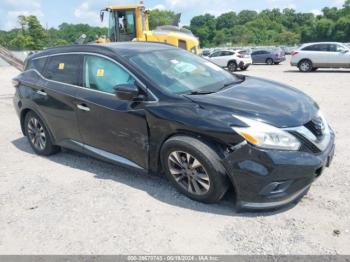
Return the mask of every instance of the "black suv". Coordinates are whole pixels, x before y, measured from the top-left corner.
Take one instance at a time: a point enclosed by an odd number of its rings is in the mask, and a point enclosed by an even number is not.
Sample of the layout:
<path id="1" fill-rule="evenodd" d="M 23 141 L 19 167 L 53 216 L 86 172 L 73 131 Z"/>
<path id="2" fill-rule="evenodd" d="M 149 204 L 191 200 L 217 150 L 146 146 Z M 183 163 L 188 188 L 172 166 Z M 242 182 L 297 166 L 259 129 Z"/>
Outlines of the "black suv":
<path id="1" fill-rule="evenodd" d="M 275 82 L 232 74 L 209 62 L 188 52 L 165 44 L 133 42 L 101 45 L 75 45 L 44 50 L 29 57 L 26 62 L 25 71 L 13 80 L 16 90 L 14 104 L 19 116 L 23 133 L 36 153 L 42 155 L 48 155 L 58 152 L 61 147 L 79 151 L 98 158 L 149 172 L 164 172 L 177 189 L 192 199 L 205 202 L 214 202 L 219 200 L 231 185 L 234 189 L 239 207 L 255 209 L 266 209 L 278 207 L 299 199 L 308 189 L 312 183 L 330 163 L 334 150 L 334 134 L 322 115 L 316 103 L 306 95 L 295 89 Z"/>

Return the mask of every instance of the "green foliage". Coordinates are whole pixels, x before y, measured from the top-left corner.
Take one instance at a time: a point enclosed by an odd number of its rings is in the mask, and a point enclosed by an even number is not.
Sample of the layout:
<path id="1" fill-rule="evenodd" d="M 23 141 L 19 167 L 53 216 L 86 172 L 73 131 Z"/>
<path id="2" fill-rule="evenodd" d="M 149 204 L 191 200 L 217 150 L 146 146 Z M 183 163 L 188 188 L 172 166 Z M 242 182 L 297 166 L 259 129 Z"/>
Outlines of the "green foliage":
<path id="1" fill-rule="evenodd" d="M 200 15 L 192 18 L 189 29 L 200 39 L 201 47 L 209 47 L 215 45 L 224 45 L 228 44 L 237 45 L 293 45 L 301 42 L 320 41 L 337 41 L 350 42 L 350 0 L 346 0 L 343 8 L 327 7 L 323 9 L 323 15 L 316 16 L 311 13 L 301 13 L 289 8 L 283 10 L 277 9 L 267 9 L 259 12 L 248 10 L 243 10 L 239 13 L 231 12 L 225 13 L 215 18 L 210 15 Z"/>
<path id="2" fill-rule="evenodd" d="M 97 36 L 106 35 L 108 29 L 99 27 L 93 27 L 87 24 L 73 24 L 63 23 L 57 28 L 59 29 L 52 28 L 45 30 L 35 16 L 18 16 L 18 22 L 21 29 L 14 29 L 8 32 L 0 31 L 0 44 L 10 49 L 19 50 L 27 49 L 32 50 L 38 50 L 44 48 L 72 44 L 83 34 L 87 35 L 86 42 L 94 42 Z"/>
<path id="3" fill-rule="evenodd" d="M 150 11 L 149 19 L 149 23 L 150 29 L 151 30 L 155 29 L 157 26 L 167 25 L 171 25 L 174 21 L 176 17 L 176 15 L 173 11 L 155 9 Z"/>
<path id="4" fill-rule="evenodd" d="M 189 26 L 185 26 L 192 31 L 199 39 L 202 47 L 209 47 L 229 44 L 236 45 L 293 45 L 301 42 L 322 41 L 335 41 L 350 42 L 350 0 L 346 0 L 342 8 L 328 7 L 322 9 L 323 14 L 316 16 L 311 13 L 301 13 L 289 8 L 283 10 L 277 9 L 267 9 L 260 12 L 249 10 L 243 10 L 239 13 L 233 12 L 228 12 L 216 17 L 210 14 L 206 14 L 193 17 Z M 102 36 L 107 34 L 107 28 L 95 27 L 85 24 L 73 24 L 63 23 L 57 28 L 52 28 L 45 30 L 35 16 L 19 16 L 18 19 L 19 28 L 6 32 L 0 30 L 0 44 L 11 49 L 40 49 L 53 46 L 57 46 L 71 44 L 83 34 L 87 36 L 86 42 L 94 42 L 97 36 Z M 172 11 L 155 9 L 150 11 L 150 28 L 151 30 L 161 25 L 167 25 L 172 24 L 177 15 Z"/>

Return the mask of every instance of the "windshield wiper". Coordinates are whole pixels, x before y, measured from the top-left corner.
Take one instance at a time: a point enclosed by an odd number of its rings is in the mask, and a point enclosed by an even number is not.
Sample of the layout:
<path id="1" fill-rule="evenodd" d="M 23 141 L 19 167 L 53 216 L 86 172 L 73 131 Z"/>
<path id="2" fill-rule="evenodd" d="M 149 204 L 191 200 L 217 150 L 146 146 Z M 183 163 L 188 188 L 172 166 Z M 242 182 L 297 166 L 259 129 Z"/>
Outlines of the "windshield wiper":
<path id="1" fill-rule="evenodd" d="M 237 81 L 233 81 L 225 84 L 220 88 L 216 91 L 219 91 L 223 90 L 230 86 L 242 83 L 245 79 L 246 78 L 241 78 L 241 79 Z"/>
<path id="2" fill-rule="evenodd" d="M 193 91 L 189 93 L 186 94 L 189 95 L 203 95 L 215 93 L 214 91 Z"/>

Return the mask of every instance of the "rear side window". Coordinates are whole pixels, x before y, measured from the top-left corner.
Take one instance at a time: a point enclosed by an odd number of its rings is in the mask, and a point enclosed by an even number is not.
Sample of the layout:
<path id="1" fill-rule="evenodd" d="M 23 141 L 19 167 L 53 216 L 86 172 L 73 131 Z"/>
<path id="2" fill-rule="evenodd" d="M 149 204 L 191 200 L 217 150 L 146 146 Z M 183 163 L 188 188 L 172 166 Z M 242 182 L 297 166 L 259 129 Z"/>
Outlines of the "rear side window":
<path id="1" fill-rule="evenodd" d="M 26 70 L 34 69 L 36 70 L 42 74 L 44 69 L 45 65 L 47 59 L 45 58 L 39 58 L 35 59 L 32 59 L 28 61 L 27 65 Z"/>
<path id="2" fill-rule="evenodd" d="M 80 85 L 81 83 L 82 59 L 83 59 L 82 55 L 72 54 L 68 55 L 63 55 L 53 56 L 49 58 L 47 63 L 45 73 L 44 71 L 44 76 L 48 79 L 69 84 L 76 85 Z"/>
<path id="3" fill-rule="evenodd" d="M 225 51 L 223 52 L 224 54 L 222 55 L 226 56 L 230 56 L 235 54 L 234 53 L 229 51 Z"/>
<path id="4" fill-rule="evenodd" d="M 304 48 L 301 50 L 308 51 L 323 51 L 325 52 L 330 51 L 330 45 L 326 44 L 318 44 L 314 45 L 311 45 Z"/>
<path id="5" fill-rule="evenodd" d="M 223 52 L 219 51 L 215 52 L 210 56 L 212 57 L 216 57 L 223 56 Z"/>

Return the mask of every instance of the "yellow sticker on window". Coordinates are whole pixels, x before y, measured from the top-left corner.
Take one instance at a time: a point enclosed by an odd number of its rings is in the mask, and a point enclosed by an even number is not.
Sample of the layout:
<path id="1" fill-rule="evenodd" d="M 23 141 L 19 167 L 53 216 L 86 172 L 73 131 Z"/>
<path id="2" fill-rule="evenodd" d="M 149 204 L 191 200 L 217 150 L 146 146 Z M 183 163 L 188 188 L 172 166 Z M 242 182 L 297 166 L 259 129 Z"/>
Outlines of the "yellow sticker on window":
<path id="1" fill-rule="evenodd" d="M 104 75 L 104 69 L 98 69 L 96 75 L 98 77 L 103 77 Z"/>
<path id="2" fill-rule="evenodd" d="M 63 63 L 59 63 L 58 69 L 60 70 L 64 70 L 64 68 L 65 64 Z"/>

